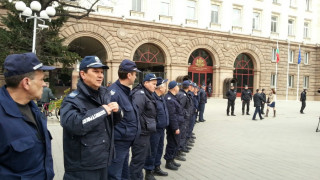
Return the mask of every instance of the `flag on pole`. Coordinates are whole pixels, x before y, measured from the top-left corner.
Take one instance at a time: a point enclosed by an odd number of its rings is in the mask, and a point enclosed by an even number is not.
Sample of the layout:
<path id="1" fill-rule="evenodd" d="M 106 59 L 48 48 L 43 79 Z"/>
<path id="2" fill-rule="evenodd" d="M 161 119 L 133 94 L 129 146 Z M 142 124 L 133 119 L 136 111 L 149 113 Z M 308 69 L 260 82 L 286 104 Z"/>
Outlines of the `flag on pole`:
<path id="1" fill-rule="evenodd" d="M 276 52 L 277 60 L 276 62 L 278 63 L 280 59 L 279 55 L 279 51 L 278 42 L 277 43 L 277 48 Z"/>
<path id="2" fill-rule="evenodd" d="M 299 51 L 298 60 L 298 64 L 302 63 L 301 62 L 301 53 L 300 48 L 299 46 Z"/>

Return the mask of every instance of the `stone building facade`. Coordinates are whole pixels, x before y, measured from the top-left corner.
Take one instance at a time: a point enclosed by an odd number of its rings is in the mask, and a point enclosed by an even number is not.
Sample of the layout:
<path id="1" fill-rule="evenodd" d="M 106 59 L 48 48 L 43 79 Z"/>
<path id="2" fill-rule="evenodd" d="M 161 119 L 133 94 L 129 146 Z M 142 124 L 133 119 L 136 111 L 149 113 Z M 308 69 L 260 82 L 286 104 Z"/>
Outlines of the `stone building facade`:
<path id="1" fill-rule="evenodd" d="M 164 56 L 164 61 L 163 65 L 166 78 L 173 80 L 182 75 L 187 75 L 190 68 L 191 64 L 189 59 L 193 52 L 199 49 L 204 50 L 210 57 L 212 61 L 212 77 L 213 97 L 223 97 L 225 80 L 229 78 L 233 78 L 235 74 L 237 59 L 242 60 L 240 55 L 245 55 L 247 59 L 252 61 L 251 73 L 249 78 L 253 78 L 252 89 L 261 88 L 269 89 L 271 87 L 272 75 L 276 73 L 276 63 L 272 59 L 272 49 L 277 48 L 277 41 L 272 39 L 252 36 L 229 33 L 217 32 L 209 30 L 150 22 L 135 20 L 130 20 L 114 17 L 103 18 L 97 15 L 87 18 L 77 21 L 69 21 L 61 30 L 60 36 L 65 38 L 65 45 L 69 45 L 73 42 L 82 37 L 91 38 L 99 42 L 104 50 L 97 52 L 105 55 L 103 59 L 110 68 L 107 73 L 107 80 L 114 82 L 117 78 L 117 72 L 120 62 L 124 59 L 128 59 L 133 60 L 135 53 L 139 47 L 145 44 L 152 44 L 159 48 Z M 319 95 L 316 91 L 320 86 L 319 78 L 317 78 L 319 74 L 319 47 L 312 45 L 300 44 L 301 52 L 309 52 L 309 62 L 300 64 L 300 75 L 299 86 L 302 91 L 304 84 L 304 77 L 308 77 L 309 81 L 307 87 L 309 91 L 309 99 L 318 99 Z M 285 41 L 278 41 L 280 53 L 280 60 L 278 64 L 278 74 L 277 89 L 278 99 L 286 99 L 286 93 L 288 58 L 288 44 L 293 51 L 296 60 L 299 53 L 299 44 Z M 293 80 L 292 88 L 288 88 L 288 99 L 295 99 L 297 91 L 296 86 L 296 79 Z M 294 63 L 289 63 L 289 74 L 297 78 L 297 64 L 295 59 Z M 85 51 L 83 55 L 89 55 Z M 199 68 L 201 72 L 201 60 Z M 98 50 L 102 47 L 96 47 Z M 77 72 L 74 75 L 76 79 Z M 76 82 L 74 78 L 72 82 Z"/>

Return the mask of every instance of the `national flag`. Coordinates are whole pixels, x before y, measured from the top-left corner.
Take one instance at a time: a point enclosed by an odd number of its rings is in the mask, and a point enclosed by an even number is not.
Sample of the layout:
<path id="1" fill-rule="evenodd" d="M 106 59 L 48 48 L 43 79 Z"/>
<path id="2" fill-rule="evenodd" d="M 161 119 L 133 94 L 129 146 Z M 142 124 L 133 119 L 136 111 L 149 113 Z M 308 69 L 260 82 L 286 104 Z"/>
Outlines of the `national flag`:
<path id="1" fill-rule="evenodd" d="M 299 47 L 299 53 L 298 60 L 298 64 L 302 63 L 301 62 L 301 52 Z"/>
<path id="2" fill-rule="evenodd" d="M 277 43 L 277 48 L 276 52 L 277 60 L 276 62 L 278 63 L 280 59 L 279 55 L 279 51 L 278 42 Z"/>

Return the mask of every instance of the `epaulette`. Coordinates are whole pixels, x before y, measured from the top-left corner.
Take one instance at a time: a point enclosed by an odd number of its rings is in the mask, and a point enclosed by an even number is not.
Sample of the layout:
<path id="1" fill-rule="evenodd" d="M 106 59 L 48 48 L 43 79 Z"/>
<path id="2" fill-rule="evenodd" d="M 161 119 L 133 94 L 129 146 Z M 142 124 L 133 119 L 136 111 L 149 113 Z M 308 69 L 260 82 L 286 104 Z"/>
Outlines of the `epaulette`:
<path id="1" fill-rule="evenodd" d="M 79 93 L 79 91 L 77 90 L 75 90 L 69 94 L 68 97 L 72 98 L 76 97 Z"/>
<path id="2" fill-rule="evenodd" d="M 113 89 L 110 91 L 110 95 L 113 96 L 114 95 L 116 91 Z"/>
<path id="3" fill-rule="evenodd" d="M 142 89 L 140 92 L 141 94 L 145 94 L 145 93 Z"/>

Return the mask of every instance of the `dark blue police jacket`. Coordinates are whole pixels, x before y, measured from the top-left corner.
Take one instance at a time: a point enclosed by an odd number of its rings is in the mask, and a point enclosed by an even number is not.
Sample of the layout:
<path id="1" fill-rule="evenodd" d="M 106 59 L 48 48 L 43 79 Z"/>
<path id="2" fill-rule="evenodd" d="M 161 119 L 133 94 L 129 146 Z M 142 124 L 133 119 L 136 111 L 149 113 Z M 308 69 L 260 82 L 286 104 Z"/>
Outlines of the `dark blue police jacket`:
<path id="1" fill-rule="evenodd" d="M 156 117 L 157 115 L 156 102 L 150 91 L 148 91 L 140 82 L 132 91 L 132 99 L 133 103 L 137 105 L 139 112 L 139 117 L 141 128 L 141 133 L 139 134 L 145 135 L 149 135 L 152 133 L 156 132 Z"/>
<path id="2" fill-rule="evenodd" d="M 200 98 L 199 100 L 199 95 L 194 95 L 193 98 L 193 102 L 196 109 L 198 110 L 199 104 Z"/>
<path id="3" fill-rule="evenodd" d="M 100 87 L 98 91 L 91 89 L 84 84 L 82 80 L 78 80 L 77 89 L 68 95 L 63 101 L 60 112 L 61 112 L 61 124 L 63 128 L 64 165 L 65 171 L 76 171 L 100 169 L 108 166 L 108 165 L 112 160 L 114 156 L 114 144 L 113 146 L 114 138 L 114 126 L 113 117 L 117 117 L 121 116 L 120 109 L 119 112 L 108 115 L 106 111 L 102 106 L 104 104 L 109 104 L 111 99 L 110 94 L 105 87 Z"/>
<path id="4" fill-rule="evenodd" d="M 203 104 L 207 103 L 207 95 L 204 89 L 201 88 L 198 93 L 199 93 L 200 99 L 200 100 L 199 104 Z"/>
<path id="5" fill-rule="evenodd" d="M 156 119 L 157 123 L 156 127 L 158 128 L 156 129 L 161 129 L 166 128 L 169 124 L 169 118 L 168 109 L 165 101 L 164 96 L 158 96 L 154 91 L 153 96 L 156 101 L 157 115 Z"/>
<path id="6" fill-rule="evenodd" d="M 31 180 L 52 180 L 54 176 L 53 167 L 53 163 L 51 151 L 51 141 L 52 137 L 47 129 L 47 120 L 40 112 L 36 104 L 32 100 L 28 103 L 34 115 L 43 139 L 41 141 L 37 135 L 38 131 L 35 127 L 28 124 L 25 118 L 21 113 L 17 105 L 11 97 L 6 89 L 6 86 L 3 86 L 0 91 L 0 165 L 0 180 L 18 180 L 22 179 Z"/>
<path id="7" fill-rule="evenodd" d="M 116 81 L 116 82 L 111 85 L 108 89 L 110 91 L 111 97 L 111 101 L 113 102 L 117 102 L 121 108 L 123 113 L 123 117 L 119 119 L 120 118 L 113 118 L 118 122 L 114 128 L 115 130 L 115 140 L 120 141 L 132 141 L 140 135 L 140 125 L 137 112 L 137 106 L 132 103 L 132 98 L 131 89 L 128 87 L 121 84 L 119 80 Z"/>
<path id="8" fill-rule="evenodd" d="M 187 97 L 188 95 L 188 100 L 190 105 L 189 109 L 191 113 L 192 117 L 193 115 L 196 111 L 196 108 L 194 102 L 194 96 L 195 96 L 193 92 L 189 91 L 188 90 Z"/>
<path id="9" fill-rule="evenodd" d="M 190 103 L 189 98 L 187 94 L 187 92 L 186 92 L 182 89 L 181 88 L 176 96 L 180 103 L 182 108 L 183 108 L 184 116 L 185 120 L 189 120 L 189 118 L 191 117 L 192 111 L 191 113 L 190 109 L 192 105 Z"/>
<path id="10" fill-rule="evenodd" d="M 169 116 L 169 125 L 167 129 L 172 131 L 175 132 L 178 128 L 179 130 L 179 123 L 180 125 L 183 121 L 184 123 L 184 117 L 183 108 L 182 108 L 180 103 L 176 96 L 174 95 L 169 91 L 165 96 L 165 100 L 167 105 Z"/>

